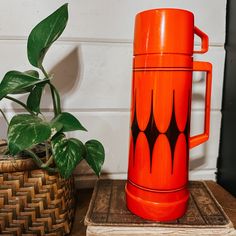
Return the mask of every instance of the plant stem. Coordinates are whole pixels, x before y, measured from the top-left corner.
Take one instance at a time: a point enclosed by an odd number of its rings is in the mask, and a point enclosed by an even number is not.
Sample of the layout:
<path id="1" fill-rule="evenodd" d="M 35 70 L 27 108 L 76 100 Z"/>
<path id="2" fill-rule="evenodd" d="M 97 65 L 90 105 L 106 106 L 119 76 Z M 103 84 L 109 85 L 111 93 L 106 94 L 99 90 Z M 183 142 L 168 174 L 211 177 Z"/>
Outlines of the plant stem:
<path id="1" fill-rule="evenodd" d="M 6 155 L 10 154 L 9 153 L 9 149 L 7 148 L 3 154 Z"/>
<path id="2" fill-rule="evenodd" d="M 14 102 L 22 106 L 23 108 L 24 106 L 24 109 L 28 111 L 30 114 L 35 115 L 24 103 L 10 96 L 5 96 L 5 98 Z"/>
<path id="3" fill-rule="evenodd" d="M 53 156 L 52 154 L 45 164 L 43 164 L 43 167 L 47 167 L 51 165 L 52 164 L 54 159 Z"/>
<path id="4" fill-rule="evenodd" d="M 48 75 L 43 66 L 40 67 L 42 68 L 40 68 L 42 72 L 47 79 L 49 79 L 49 75 Z"/>
<path id="5" fill-rule="evenodd" d="M 52 94 L 53 99 L 55 102 L 54 110 L 55 116 L 61 113 L 61 107 L 60 98 L 59 94 L 57 90 L 53 84 L 49 83 L 51 92 Z"/>
<path id="6" fill-rule="evenodd" d="M 5 114 L 2 109 L 0 109 L 0 113 L 1 113 L 8 126 L 9 126 L 9 122 Z"/>
<path id="7" fill-rule="evenodd" d="M 51 94 L 53 102 L 54 111 L 54 115 L 56 116 L 61 113 L 61 110 L 60 97 L 58 92 L 52 83 L 49 81 L 48 83 L 50 87 Z M 45 70 L 43 66 L 40 68 L 42 72 L 47 79 L 49 79 L 49 76 Z"/>
<path id="8" fill-rule="evenodd" d="M 48 162 L 49 156 L 49 148 L 47 140 L 45 143 L 46 159 Z"/>
<path id="9" fill-rule="evenodd" d="M 42 161 L 35 153 L 28 149 L 25 149 L 27 150 L 23 150 L 31 157 L 32 157 L 32 158 L 38 167 L 46 170 L 50 172 L 58 172 L 57 168 L 53 168 L 49 167 L 45 164 Z"/>

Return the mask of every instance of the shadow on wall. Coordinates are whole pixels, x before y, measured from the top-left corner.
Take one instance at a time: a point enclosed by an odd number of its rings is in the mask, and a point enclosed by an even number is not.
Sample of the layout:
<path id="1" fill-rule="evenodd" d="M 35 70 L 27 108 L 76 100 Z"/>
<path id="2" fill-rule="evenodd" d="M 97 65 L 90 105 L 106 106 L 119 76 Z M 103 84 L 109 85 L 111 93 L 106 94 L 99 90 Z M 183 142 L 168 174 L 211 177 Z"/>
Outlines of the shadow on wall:
<path id="1" fill-rule="evenodd" d="M 75 92 L 79 89 L 82 77 L 83 70 L 83 66 L 81 58 L 80 49 L 79 45 L 70 51 L 65 57 L 56 64 L 49 70 L 49 74 L 53 76 L 52 82 L 55 86 L 59 92 L 61 99 L 61 105 L 63 109 L 63 101 L 66 97 Z M 42 110 L 47 111 L 52 110 L 52 102 L 50 90 L 47 86 L 42 97 L 41 104 Z M 20 107 L 14 103 L 10 103 L 14 112 L 18 112 Z M 23 95 L 19 97 L 20 101 L 26 102 L 28 95 Z"/>
<path id="2" fill-rule="evenodd" d="M 49 74 L 53 75 L 54 78 L 52 82 L 58 90 L 60 92 L 62 101 L 63 102 L 63 98 L 75 92 L 79 89 L 82 77 L 82 69 L 83 67 L 79 47 L 75 47 L 68 55 L 59 62 L 51 69 Z"/>
<path id="3" fill-rule="evenodd" d="M 208 150 L 206 149 L 208 149 L 206 144 L 201 144 L 201 147 L 198 149 L 202 149 L 200 150 L 198 155 L 191 155 L 191 154 L 190 152 L 189 159 L 189 169 L 192 170 L 196 169 L 202 166 L 206 163 L 206 157 Z"/>

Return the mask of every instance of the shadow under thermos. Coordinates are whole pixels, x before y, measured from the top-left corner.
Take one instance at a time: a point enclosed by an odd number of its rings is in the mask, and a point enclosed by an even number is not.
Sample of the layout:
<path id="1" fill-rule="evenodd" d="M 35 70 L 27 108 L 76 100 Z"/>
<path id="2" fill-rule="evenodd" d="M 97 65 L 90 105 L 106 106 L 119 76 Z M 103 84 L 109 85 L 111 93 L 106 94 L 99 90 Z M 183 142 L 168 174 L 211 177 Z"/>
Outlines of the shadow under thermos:
<path id="1" fill-rule="evenodd" d="M 188 179 L 189 149 L 207 141 L 209 134 L 212 69 L 212 65 L 207 62 L 193 61 L 193 53 L 205 53 L 208 49 L 208 36 L 195 26 L 193 13 L 180 9 L 155 9 L 137 13 L 135 24 L 132 93 L 129 158 L 128 171 L 128 178 L 126 186 L 126 200 L 128 209 L 135 214 L 143 218 L 158 221 L 169 221 L 182 217 L 186 211 L 189 197 L 189 192 L 187 188 Z M 192 87 L 192 77 L 193 71 L 206 71 L 205 120 L 204 133 L 190 137 L 190 122 Z M 194 51 L 194 33 L 201 38 L 201 47 L 199 51 Z"/>

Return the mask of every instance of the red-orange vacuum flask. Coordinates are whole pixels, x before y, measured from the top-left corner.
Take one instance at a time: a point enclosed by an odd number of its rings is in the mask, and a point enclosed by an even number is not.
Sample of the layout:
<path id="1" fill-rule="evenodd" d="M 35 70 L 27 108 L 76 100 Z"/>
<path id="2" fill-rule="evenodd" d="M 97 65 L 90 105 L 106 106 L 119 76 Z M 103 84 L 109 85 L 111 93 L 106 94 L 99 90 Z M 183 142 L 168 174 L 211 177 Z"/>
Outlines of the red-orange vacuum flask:
<path id="1" fill-rule="evenodd" d="M 208 140 L 209 132 L 212 68 L 211 64 L 207 62 L 193 61 L 193 53 L 205 53 L 208 49 L 208 36 L 194 25 L 194 14 L 188 11 L 179 9 L 155 9 L 142 12 L 136 15 L 134 42 L 133 76 L 131 114 L 128 178 L 126 189 L 126 200 L 128 209 L 135 214 L 146 219 L 161 221 L 173 220 L 183 216 L 186 210 L 189 196 L 189 192 L 187 188 L 188 178 L 189 149 Z M 190 125 L 192 82 L 192 71 L 206 71 L 205 120 L 204 133 L 190 137 Z M 194 51 L 194 33 L 201 38 L 201 47 L 199 51 Z"/>

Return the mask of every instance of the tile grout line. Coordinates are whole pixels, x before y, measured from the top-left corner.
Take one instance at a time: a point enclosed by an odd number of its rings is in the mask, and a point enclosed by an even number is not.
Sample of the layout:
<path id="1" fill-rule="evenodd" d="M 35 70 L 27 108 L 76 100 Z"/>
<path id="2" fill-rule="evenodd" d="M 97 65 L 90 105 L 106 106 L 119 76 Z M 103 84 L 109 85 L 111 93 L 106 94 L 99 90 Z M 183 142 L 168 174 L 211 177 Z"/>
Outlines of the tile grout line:
<path id="1" fill-rule="evenodd" d="M 130 113 L 130 109 L 128 108 L 87 108 L 89 109 L 83 108 L 74 109 L 68 108 L 70 109 L 63 109 L 63 111 L 72 112 L 87 113 L 91 113 L 95 112 L 100 113 L 98 112 L 105 113 Z M 3 111 L 7 113 L 14 113 L 21 112 L 25 112 L 25 110 L 23 109 L 17 109 L 3 108 Z M 195 108 L 197 109 L 192 109 L 192 112 L 203 112 L 206 110 L 203 108 Z M 53 113 L 53 109 L 41 109 L 42 112 L 49 113 Z M 219 109 L 211 109 L 211 112 L 216 113 L 221 112 L 221 108 Z"/>

